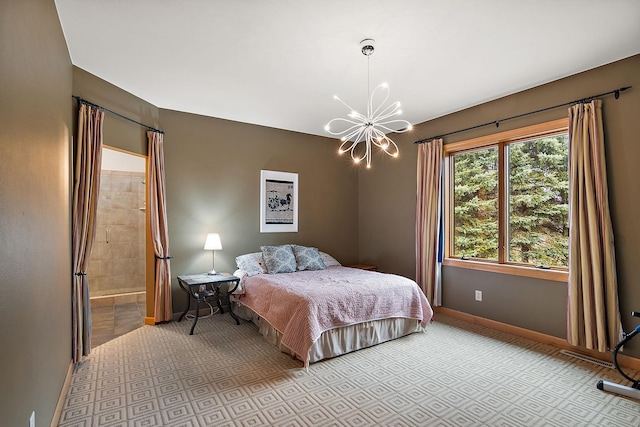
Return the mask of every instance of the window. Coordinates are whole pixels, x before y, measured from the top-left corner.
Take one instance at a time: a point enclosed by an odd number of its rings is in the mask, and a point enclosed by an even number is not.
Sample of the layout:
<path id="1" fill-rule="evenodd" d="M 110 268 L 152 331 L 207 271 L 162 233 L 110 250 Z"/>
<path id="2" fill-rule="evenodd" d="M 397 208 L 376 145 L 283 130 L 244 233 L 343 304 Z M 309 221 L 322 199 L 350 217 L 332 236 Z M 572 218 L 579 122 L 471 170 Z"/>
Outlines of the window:
<path id="1" fill-rule="evenodd" d="M 499 233 L 498 198 L 498 151 L 497 146 L 469 152 L 465 152 L 453 155 L 453 230 L 453 255 L 466 258 L 470 257 L 494 260 L 498 260 Z"/>
<path id="2" fill-rule="evenodd" d="M 448 264 L 476 268 L 520 274 L 565 280 L 568 262 L 568 147 L 567 118 L 556 121 L 470 140 L 445 145 L 446 176 L 445 191 L 447 212 L 445 212 L 447 236 L 445 244 Z M 560 277 L 554 277 L 553 272 L 565 272 Z M 540 274 L 541 269 L 551 274 Z"/>

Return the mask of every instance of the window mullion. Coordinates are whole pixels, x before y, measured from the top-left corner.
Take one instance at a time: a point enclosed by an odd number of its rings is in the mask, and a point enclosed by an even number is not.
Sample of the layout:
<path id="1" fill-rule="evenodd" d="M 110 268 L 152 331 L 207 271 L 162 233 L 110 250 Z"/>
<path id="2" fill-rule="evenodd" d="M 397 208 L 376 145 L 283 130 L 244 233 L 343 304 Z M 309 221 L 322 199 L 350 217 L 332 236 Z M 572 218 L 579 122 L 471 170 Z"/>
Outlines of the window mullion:
<path id="1" fill-rule="evenodd" d="M 444 221 L 444 253 L 446 257 L 452 257 L 454 244 L 453 240 L 454 232 L 454 217 L 453 213 L 454 209 L 453 204 L 454 185 L 453 168 L 453 155 L 446 155 L 444 163 L 444 176 L 445 180 L 444 185 L 444 207 L 443 211 Z"/>
<path id="2" fill-rule="evenodd" d="M 507 239 L 508 239 L 508 213 L 507 172 L 507 158 L 506 151 L 507 143 L 501 142 L 498 148 L 498 215 L 498 262 L 504 264 L 507 260 L 507 256 L 506 252 L 508 245 Z"/>

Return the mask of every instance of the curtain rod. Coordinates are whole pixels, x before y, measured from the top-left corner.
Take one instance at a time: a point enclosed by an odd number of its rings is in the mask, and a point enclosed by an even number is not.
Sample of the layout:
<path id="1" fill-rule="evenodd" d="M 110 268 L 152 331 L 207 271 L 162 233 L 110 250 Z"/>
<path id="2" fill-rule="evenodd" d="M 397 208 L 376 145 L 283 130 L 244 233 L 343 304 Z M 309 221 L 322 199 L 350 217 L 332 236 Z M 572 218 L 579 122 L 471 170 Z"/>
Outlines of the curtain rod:
<path id="1" fill-rule="evenodd" d="M 80 103 L 88 105 L 114 115 L 148 129 L 149 130 L 163 134 L 163 131 L 144 124 L 106 108 L 93 103 L 82 98 L 81 97 L 72 95 L 72 99 L 73 98 Z"/>
<path id="2" fill-rule="evenodd" d="M 471 130 L 491 125 L 498 127 L 500 123 L 506 121 L 538 113 L 573 104 L 588 102 L 596 98 L 612 94 L 615 94 L 615 99 L 619 98 L 621 92 L 631 88 L 633 86 L 627 86 L 604 93 L 572 101 L 557 105 L 526 113 L 521 114 L 503 119 L 490 122 L 446 133 L 432 137 L 419 140 L 414 142 L 416 144 L 424 143 L 447 136 Z"/>

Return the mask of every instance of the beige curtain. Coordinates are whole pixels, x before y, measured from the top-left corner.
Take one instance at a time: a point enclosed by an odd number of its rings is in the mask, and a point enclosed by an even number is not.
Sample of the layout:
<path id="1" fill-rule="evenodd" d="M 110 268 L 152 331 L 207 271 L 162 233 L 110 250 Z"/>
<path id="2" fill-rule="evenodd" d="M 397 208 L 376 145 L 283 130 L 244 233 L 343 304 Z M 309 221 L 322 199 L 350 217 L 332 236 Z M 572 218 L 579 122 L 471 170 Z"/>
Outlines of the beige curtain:
<path id="1" fill-rule="evenodd" d="M 148 164 L 149 188 L 149 203 L 150 223 L 155 256 L 155 304 L 154 315 L 156 323 L 172 320 L 172 307 L 170 261 L 166 207 L 165 175 L 163 147 L 163 134 L 159 132 L 147 131 L 149 160 Z"/>
<path id="2" fill-rule="evenodd" d="M 440 276 L 441 258 L 441 215 L 442 185 L 443 139 L 435 139 L 430 142 L 420 144 L 418 148 L 417 177 L 416 233 L 416 280 L 433 306 L 441 306 L 441 280 Z"/>
<path id="3" fill-rule="evenodd" d="M 570 223 L 568 313 L 568 340 L 570 344 L 596 350 L 603 352 L 614 347 L 621 337 L 621 325 L 618 301 L 614 243 L 609 209 L 603 131 L 601 101 L 595 100 L 589 103 L 572 106 L 569 110 L 569 147 L 570 190 L 569 199 Z"/>
<path id="4" fill-rule="evenodd" d="M 99 195 L 102 149 L 102 133 L 104 113 L 100 110 L 81 103 L 79 109 L 77 143 L 74 168 L 74 183 L 72 215 L 73 226 L 72 233 L 73 269 L 72 308 L 72 357 L 74 363 L 79 362 L 91 352 L 91 317 L 88 280 L 86 273 L 95 236 L 96 226 L 96 218 Z"/>

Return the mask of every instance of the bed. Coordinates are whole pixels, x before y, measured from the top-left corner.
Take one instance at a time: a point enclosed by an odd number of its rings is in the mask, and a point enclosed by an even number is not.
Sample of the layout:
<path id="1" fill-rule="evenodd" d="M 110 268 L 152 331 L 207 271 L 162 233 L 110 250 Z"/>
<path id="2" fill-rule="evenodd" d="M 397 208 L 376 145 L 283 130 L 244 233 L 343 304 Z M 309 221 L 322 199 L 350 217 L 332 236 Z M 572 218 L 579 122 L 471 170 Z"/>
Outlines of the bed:
<path id="1" fill-rule="evenodd" d="M 241 277 L 240 285 L 233 296 L 234 312 L 241 317 L 256 324 L 260 333 L 271 343 L 302 361 L 306 369 L 312 363 L 378 344 L 416 332 L 423 331 L 432 318 L 433 312 L 423 293 L 415 282 L 402 276 L 369 271 L 341 266 L 333 257 L 314 248 L 296 245 L 262 246 L 261 251 L 236 257 L 238 268 L 234 275 Z"/>

